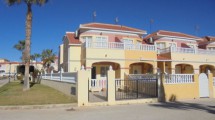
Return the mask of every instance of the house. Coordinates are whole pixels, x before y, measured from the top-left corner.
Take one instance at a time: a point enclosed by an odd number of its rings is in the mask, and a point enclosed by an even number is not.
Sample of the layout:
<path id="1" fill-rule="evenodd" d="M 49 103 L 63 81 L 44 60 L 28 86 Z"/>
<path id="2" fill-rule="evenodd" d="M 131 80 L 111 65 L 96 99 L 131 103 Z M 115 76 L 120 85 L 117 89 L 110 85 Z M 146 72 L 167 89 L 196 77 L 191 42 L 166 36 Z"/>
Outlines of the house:
<path id="1" fill-rule="evenodd" d="M 213 37 L 208 37 L 202 38 L 190 35 L 184 33 L 169 31 L 160 30 L 156 32 L 149 35 L 143 39 L 147 41 L 152 40 L 157 47 L 158 51 L 157 61 L 158 65 L 158 68 L 160 68 L 162 72 L 170 74 L 194 74 L 207 73 L 209 69 L 209 71 L 215 76 L 215 68 L 214 70 L 215 64 L 215 54 L 213 50 L 212 52 L 214 44 L 213 45 L 214 40 Z"/>
<path id="2" fill-rule="evenodd" d="M 81 24 L 78 29 L 74 32 L 67 32 L 63 38 L 63 44 L 59 46 L 61 57 L 63 56 L 63 60 L 59 58 L 62 63 L 63 61 L 63 67 L 65 72 L 72 72 L 80 70 L 82 66 L 89 71 L 90 71 L 90 75 L 91 79 L 106 79 L 107 73 L 110 65 L 116 72 L 115 77 L 117 78 L 124 79 L 125 74 L 136 74 L 157 73 L 157 61 L 156 63 L 157 55 L 157 50 L 155 45 L 146 43 L 141 36 L 146 35 L 146 31 L 121 25 L 117 25 L 100 23 L 88 23 L 86 24 Z"/>
<path id="3" fill-rule="evenodd" d="M 187 99 L 205 97 L 215 97 L 215 50 L 214 52 L 215 44 L 215 37 L 207 36 L 203 38 L 179 32 L 159 30 L 151 34 L 145 35 L 147 34 L 145 30 L 138 29 L 126 26 L 101 23 L 88 23 L 86 24 L 81 24 L 75 32 L 66 32 L 63 38 L 63 42 L 59 47 L 59 53 L 58 62 L 59 66 L 63 68 L 65 72 L 76 72 L 82 69 L 86 70 L 87 77 L 89 81 L 86 86 L 89 86 L 88 91 L 92 92 L 97 91 L 105 91 L 108 86 L 108 76 L 107 71 L 111 69 L 114 71 L 115 87 L 115 100 L 131 98 L 138 99 L 141 97 L 156 97 L 160 94 L 167 100 L 172 98 L 183 99 Z M 157 93 L 158 85 L 156 80 L 161 79 L 162 86 L 159 88 L 161 93 Z M 160 78 L 157 73 L 162 73 Z M 122 80 L 132 80 L 125 82 Z M 132 95 L 128 95 L 133 91 Z M 90 97 L 93 93 L 89 93 Z"/>
<path id="4" fill-rule="evenodd" d="M 6 59 L 0 59 L 0 70 L 1 74 L 0 72 L 1 76 L 5 75 L 4 76 L 16 75 L 14 74 L 20 73 L 24 74 L 24 72 L 25 68 L 24 63 L 20 62 L 12 62 Z M 32 62 L 30 62 L 30 66 L 29 70 L 32 71 L 34 71 L 35 68 L 39 70 L 43 69 L 41 68 L 43 67 L 41 62 L 30 61 Z"/>

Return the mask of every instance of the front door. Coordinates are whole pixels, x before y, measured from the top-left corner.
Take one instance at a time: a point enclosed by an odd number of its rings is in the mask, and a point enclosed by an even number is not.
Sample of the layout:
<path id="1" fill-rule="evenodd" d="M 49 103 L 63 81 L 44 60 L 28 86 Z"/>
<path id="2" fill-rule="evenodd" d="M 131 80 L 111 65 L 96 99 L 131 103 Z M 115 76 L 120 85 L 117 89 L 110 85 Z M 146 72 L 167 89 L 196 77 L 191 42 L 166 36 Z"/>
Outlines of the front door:
<path id="1" fill-rule="evenodd" d="M 133 66 L 133 74 L 142 74 L 142 66 L 141 66 L 135 65 L 137 66 Z"/>
<path id="2" fill-rule="evenodd" d="M 205 73 L 201 73 L 199 76 L 199 97 L 209 97 L 209 84 L 207 75 Z"/>
<path id="3" fill-rule="evenodd" d="M 92 70 L 91 75 L 91 79 L 96 79 L 96 67 L 92 67 L 91 72 Z"/>
<path id="4" fill-rule="evenodd" d="M 107 78 L 107 72 L 109 69 L 109 67 L 107 66 L 101 66 L 100 71 L 100 77 L 102 80 L 106 80 Z"/>

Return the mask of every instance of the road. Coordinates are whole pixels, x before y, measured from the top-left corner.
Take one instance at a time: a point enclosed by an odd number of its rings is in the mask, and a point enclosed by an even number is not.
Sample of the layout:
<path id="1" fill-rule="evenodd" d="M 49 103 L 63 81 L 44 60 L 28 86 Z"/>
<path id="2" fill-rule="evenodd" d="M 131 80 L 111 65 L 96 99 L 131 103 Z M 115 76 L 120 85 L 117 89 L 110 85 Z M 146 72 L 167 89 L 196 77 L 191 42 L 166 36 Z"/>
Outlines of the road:
<path id="1" fill-rule="evenodd" d="M 59 109 L 25 110 L 0 110 L 0 119 L 3 120 L 215 120 L 215 99 L 199 99 L 197 100 L 193 100 L 185 101 L 174 103 L 159 103 L 141 104 L 129 105 L 107 106 L 85 107 L 76 108 L 72 109 Z"/>

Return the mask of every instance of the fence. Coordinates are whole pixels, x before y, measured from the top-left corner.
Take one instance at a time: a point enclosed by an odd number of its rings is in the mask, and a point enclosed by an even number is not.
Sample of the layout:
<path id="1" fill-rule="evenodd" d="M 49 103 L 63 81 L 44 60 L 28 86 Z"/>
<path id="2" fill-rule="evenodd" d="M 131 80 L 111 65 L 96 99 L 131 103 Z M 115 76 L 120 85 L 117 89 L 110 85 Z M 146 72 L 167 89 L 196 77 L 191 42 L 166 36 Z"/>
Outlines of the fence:
<path id="1" fill-rule="evenodd" d="M 194 81 L 194 74 L 171 74 L 167 75 L 164 75 L 165 80 L 164 83 L 167 84 L 176 84 L 189 83 L 193 83 Z"/>
<path id="2" fill-rule="evenodd" d="M 76 83 L 77 77 L 77 72 L 73 72 L 67 73 L 68 72 L 64 73 L 51 73 L 43 74 L 41 75 L 42 79 L 46 79 L 50 80 L 59 81 L 63 82 Z"/>
<path id="3" fill-rule="evenodd" d="M 105 79 L 106 80 L 92 79 L 88 82 L 90 82 L 89 85 L 89 90 L 94 91 L 100 91 L 105 88 L 107 88 L 107 80 Z"/>
<path id="4" fill-rule="evenodd" d="M 198 54 L 211 55 L 215 55 L 215 51 L 213 50 L 199 49 L 190 48 L 176 47 L 167 47 L 169 48 L 159 49 L 157 50 L 158 54 L 162 54 L 171 52 L 174 53 L 183 53 L 188 54 L 186 53 L 191 54 Z"/>
<path id="5" fill-rule="evenodd" d="M 134 80 L 145 79 L 156 79 L 157 77 L 157 75 L 155 74 L 129 74 L 128 77 L 128 79 Z"/>
<path id="6" fill-rule="evenodd" d="M 119 42 L 85 42 L 84 44 L 86 48 L 95 48 L 110 49 L 114 49 L 129 50 L 135 50 L 150 51 L 156 51 L 156 47 L 153 45 L 137 44 L 127 44 Z"/>
<path id="7" fill-rule="evenodd" d="M 116 80 L 115 83 L 115 99 L 117 100 L 130 99 L 147 98 L 152 98 L 157 97 L 158 93 L 157 92 L 158 87 L 157 84 L 157 79 L 144 79 L 140 80 L 141 79 L 137 80 Z M 117 83 L 121 83 L 120 85 Z"/>
<path id="8" fill-rule="evenodd" d="M 168 48 L 158 49 L 158 52 L 157 50 L 158 54 L 162 54 L 169 53 L 171 51 L 169 46 Z"/>

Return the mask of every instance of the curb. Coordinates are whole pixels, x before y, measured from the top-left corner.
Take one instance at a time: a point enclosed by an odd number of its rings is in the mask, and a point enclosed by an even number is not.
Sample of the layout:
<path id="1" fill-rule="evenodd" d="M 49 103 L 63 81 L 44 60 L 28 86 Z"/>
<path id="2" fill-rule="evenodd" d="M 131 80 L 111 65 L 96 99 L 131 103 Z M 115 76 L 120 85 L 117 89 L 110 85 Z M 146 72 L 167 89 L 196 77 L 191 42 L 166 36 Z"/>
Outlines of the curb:
<path id="1" fill-rule="evenodd" d="M 57 104 L 43 105 L 30 105 L 16 106 L 0 106 L 0 110 L 24 110 L 39 109 L 50 109 L 59 108 L 70 109 L 74 109 L 72 108 L 77 107 L 77 103 L 74 103 L 70 104 Z"/>

